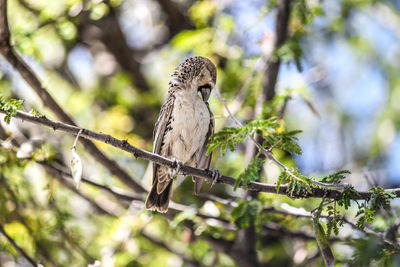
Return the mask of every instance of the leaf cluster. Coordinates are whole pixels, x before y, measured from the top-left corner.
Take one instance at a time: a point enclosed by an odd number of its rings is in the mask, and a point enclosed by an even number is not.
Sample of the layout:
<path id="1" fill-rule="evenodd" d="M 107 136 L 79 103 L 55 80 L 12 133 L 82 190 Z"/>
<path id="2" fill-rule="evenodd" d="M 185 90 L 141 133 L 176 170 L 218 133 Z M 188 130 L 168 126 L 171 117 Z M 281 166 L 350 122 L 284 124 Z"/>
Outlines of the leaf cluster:
<path id="1" fill-rule="evenodd" d="M 263 161 L 264 160 L 260 159 L 259 155 L 258 155 L 254 157 L 253 158 L 250 163 L 247 167 L 238 177 L 235 182 L 233 190 L 235 191 L 242 182 L 243 189 L 247 191 L 248 185 L 251 181 L 255 181 L 259 179 L 259 171 L 262 165 Z"/>
<path id="2" fill-rule="evenodd" d="M 237 204 L 239 205 L 233 209 L 231 213 L 232 220 L 238 228 L 244 228 L 248 227 L 257 221 L 258 215 L 259 215 L 262 208 L 262 207 L 261 203 L 257 200 L 250 200 L 248 201 L 241 201 Z"/>
<path id="3" fill-rule="evenodd" d="M 23 110 L 23 105 L 22 107 L 23 101 L 24 100 L 20 100 L 12 99 L 7 100 L 2 96 L 0 96 L 0 110 L 4 111 L 6 114 L 4 120 L 8 125 L 10 122 L 11 117 L 16 115 L 17 114 L 17 110 Z"/>
<path id="4" fill-rule="evenodd" d="M 355 200 L 358 198 L 359 194 L 353 187 L 349 187 L 342 191 L 342 192 L 338 200 L 337 201 L 338 205 L 343 207 L 347 210 L 350 206 L 351 204 L 351 200 Z"/>
<path id="5" fill-rule="evenodd" d="M 308 192 L 306 193 L 312 193 L 312 187 L 314 186 L 311 178 L 302 174 L 297 170 L 299 169 L 294 169 L 290 172 L 286 171 L 282 171 L 279 177 L 278 178 L 276 188 L 277 192 L 279 192 L 280 186 L 282 184 L 288 184 L 287 190 L 286 191 L 287 193 L 290 197 L 299 196 L 303 188 Z"/>
<path id="6" fill-rule="evenodd" d="M 355 217 L 359 217 L 357 224 L 358 229 L 364 229 L 366 223 L 372 223 L 375 216 L 377 212 L 381 209 L 390 210 L 390 200 L 397 196 L 392 192 L 386 192 L 383 188 L 379 187 L 374 187 L 369 190 L 373 192 L 368 202 L 366 200 L 363 204 L 358 204 L 358 211 Z"/>
<path id="7" fill-rule="evenodd" d="M 333 184 L 337 184 L 341 183 L 343 179 L 345 179 L 346 175 L 345 177 L 346 174 L 350 174 L 350 171 L 348 170 L 341 170 L 339 171 L 322 178 L 321 181 L 321 182 Z"/>
<path id="8" fill-rule="evenodd" d="M 388 210 L 390 209 L 390 200 L 395 198 L 396 194 L 392 192 L 385 191 L 383 188 L 379 187 L 375 187 L 370 189 L 370 191 L 374 192 L 372 194 L 369 202 L 370 206 L 370 208 L 376 211 L 377 211 L 381 208 Z"/>
<path id="9" fill-rule="evenodd" d="M 364 229 L 366 223 L 370 223 L 369 224 L 373 222 L 373 218 L 376 212 L 369 208 L 367 203 L 366 201 L 358 205 L 358 210 L 356 214 L 356 217 L 359 217 L 356 224 L 357 228 L 362 229 L 360 230 Z"/>
<path id="10" fill-rule="evenodd" d="M 359 194 L 353 187 L 348 187 L 340 193 L 339 199 L 332 201 L 325 199 L 322 200 L 318 208 L 317 212 L 315 212 L 314 217 L 318 221 L 325 206 L 326 206 L 325 210 L 327 213 L 327 235 L 328 237 L 333 233 L 337 236 L 339 232 L 339 228 L 344 224 L 343 218 L 337 210 L 337 205 L 344 208 L 346 210 L 351 206 L 351 200 L 356 201 Z M 332 183 L 340 183 L 340 181 L 344 179 L 344 174 L 350 171 L 343 170 L 330 175 L 321 180 L 321 181 Z"/>
<path id="11" fill-rule="evenodd" d="M 212 135 L 209 140 L 207 155 L 219 147 L 221 156 L 225 155 L 228 148 L 231 152 L 235 150 L 237 145 L 241 143 L 249 136 L 257 134 L 263 137 L 264 139 L 263 147 L 268 149 L 277 148 L 284 150 L 290 153 L 301 154 L 301 149 L 297 143 L 298 138 L 294 136 L 302 131 L 297 131 L 281 132 L 280 125 L 275 117 L 263 120 L 254 120 L 240 127 L 232 127 L 234 126 L 225 127 L 220 131 Z"/>
<path id="12" fill-rule="evenodd" d="M 333 204 L 335 205 L 332 205 L 328 206 L 326 210 L 327 210 L 328 214 L 327 221 L 327 235 L 328 237 L 331 236 L 332 232 L 336 235 L 338 235 L 339 231 L 339 227 L 343 226 L 344 221 L 343 220 L 341 216 L 339 215 L 338 214 L 336 210 L 336 203 Z"/>
<path id="13" fill-rule="evenodd" d="M 296 154 L 301 155 L 302 151 L 300 147 L 297 143 L 298 139 L 295 135 L 296 135 L 302 132 L 303 131 L 298 130 L 294 130 L 294 131 L 283 132 L 281 133 L 269 134 L 265 136 L 265 140 L 263 144 L 263 147 L 268 149 L 277 148 L 281 149 L 292 154 Z"/>
<path id="14" fill-rule="evenodd" d="M 252 121 L 247 124 L 240 127 L 236 127 L 228 126 L 230 127 L 225 127 L 220 131 L 210 136 L 209 141 L 207 154 L 209 154 L 217 148 L 220 147 L 220 151 L 221 157 L 225 155 L 228 148 L 232 151 L 234 151 L 239 143 L 241 143 L 250 135 L 255 133 L 263 135 L 267 135 L 275 132 L 275 129 L 279 127 L 279 125 L 274 118 L 263 120 L 256 120 Z"/>

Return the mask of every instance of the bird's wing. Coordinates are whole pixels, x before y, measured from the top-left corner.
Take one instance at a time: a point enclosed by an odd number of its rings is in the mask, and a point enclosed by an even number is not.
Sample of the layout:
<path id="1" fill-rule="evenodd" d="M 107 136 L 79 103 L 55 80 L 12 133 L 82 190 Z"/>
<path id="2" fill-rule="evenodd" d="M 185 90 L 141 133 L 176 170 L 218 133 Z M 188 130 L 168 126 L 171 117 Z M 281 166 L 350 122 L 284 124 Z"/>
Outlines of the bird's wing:
<path id="1" fill-rule="evenodd" d="M 154 129 L 153 136 L 154 142 L 153 153 L 160 154 L 161 152 L 164 137 L 167 132 L 171 130 L 172 112 L 174 105 L 175 98 L 174 93 L 170 91 L 168 95 L 166 100 L 162 106 L 159 116 Z M 160 166 L 153 162 L 153 185 L 157 180 L 157 172 L 159 167 Z"/>
<path id="2" fill-rule="evenodd" d="M 207 156 L 206 153 L 208 149 L 207 146 L 209 142 L 209 138 L 214 132 L 214 126 L 215 124 L 213 114 L 210 109 L 209 105 L 206 101 L 206 105 L 208 110 L 210 114 L 210 120 L 209 129 L 207 133 L 205 142 L 200 152 L 198 163 L 197 167 L 203 169 L 208 169 L 210 165 L 212 157 L 212 152 L 211 154 Z M 194 177 L 195 183 L 195 192 L 196 196 L 200 192 L 202 185 L 204 179 L 199 177 Z"/>

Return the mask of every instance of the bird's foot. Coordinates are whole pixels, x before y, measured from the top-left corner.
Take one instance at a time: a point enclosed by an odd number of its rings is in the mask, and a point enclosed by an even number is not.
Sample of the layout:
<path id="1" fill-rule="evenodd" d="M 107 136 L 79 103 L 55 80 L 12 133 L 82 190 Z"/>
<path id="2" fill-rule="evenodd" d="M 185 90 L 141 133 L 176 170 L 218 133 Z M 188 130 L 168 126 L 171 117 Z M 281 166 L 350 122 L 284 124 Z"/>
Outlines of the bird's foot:
<path id="1" fill-rule="evenodd" d="M 211 168 L 207 170 L 211 172 L 212 179 L 211 188 L 215 185 L 222 176 L 222 175 L 217 169 Z"/>
<path id="2" fill-rule="evenodd" d="M 179 160 L 175 158 L 172 158 L 172 159 L 174 162 L 175 168 L 174 173 L 175 171 L 175 174 L 179 173 L 180 170 L 183 165 L 182 161 Z"/>

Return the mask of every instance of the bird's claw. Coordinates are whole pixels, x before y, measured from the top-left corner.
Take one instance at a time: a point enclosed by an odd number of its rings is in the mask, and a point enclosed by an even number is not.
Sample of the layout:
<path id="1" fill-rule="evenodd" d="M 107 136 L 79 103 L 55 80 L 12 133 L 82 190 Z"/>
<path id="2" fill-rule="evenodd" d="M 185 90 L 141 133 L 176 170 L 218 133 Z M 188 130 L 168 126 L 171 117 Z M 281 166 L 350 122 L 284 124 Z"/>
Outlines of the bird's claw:
<path id="1" fill-rule="evenodd" d="M 217 169 L 211 168 L 209 170 L 211 173 L 212 179 L 211 188 L 215 185 L 222 176 L 222 175 Z"/>
<path id="2" fill-rule="evenodd" d="M 183 165 L 182 161 L 179 160 L 175 158 L 172 159 L 174 162 L 175 167 L 176 165 L 175 169 L 175 173 L 179 173 L 180 170 Z"/>

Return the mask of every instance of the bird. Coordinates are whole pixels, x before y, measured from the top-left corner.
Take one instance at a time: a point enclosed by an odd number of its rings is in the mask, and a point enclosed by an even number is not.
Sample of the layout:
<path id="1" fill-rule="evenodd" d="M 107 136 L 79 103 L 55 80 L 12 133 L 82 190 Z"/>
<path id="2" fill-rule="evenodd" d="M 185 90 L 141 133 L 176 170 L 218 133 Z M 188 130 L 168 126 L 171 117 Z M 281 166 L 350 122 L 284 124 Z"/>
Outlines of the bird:
<path id="1" fill-rule="evenodd" d="M 156 211 L 163 213 L 167 212 L 170 199 L 172 195 L 172 188 L 173 180 L 183 163 L 193 167 L 210 170 L 214 180 L 220 178 L 220 173 L 214 169 L 209 169 L 212 155 L 206 155 L 208 139 L 214 132 L 214 119 L 208 103 L 211 92 L 216 84 L 217 73 L 214 63 L 210 60 L 204 57 L 196 56 L 187 59 L 178 65 L 172 75 L 172 79 L 169 83 L 168 95 L 161 108 L 159 116 L 154 128 L 153 137 L 154 141 L 153 152 L 165 157 L 170 158 L 176 162 L 177 169 L 173 169 L 153 163 L 153 178 L 152 187 L 147 197 L 145 204 L 146 209 Z M 203 182 L 203 178 L 197 177 L 193 177 L 194 185 L 194 193 L 197 195 L 200 191 Z"/>

